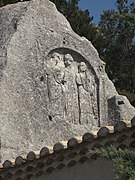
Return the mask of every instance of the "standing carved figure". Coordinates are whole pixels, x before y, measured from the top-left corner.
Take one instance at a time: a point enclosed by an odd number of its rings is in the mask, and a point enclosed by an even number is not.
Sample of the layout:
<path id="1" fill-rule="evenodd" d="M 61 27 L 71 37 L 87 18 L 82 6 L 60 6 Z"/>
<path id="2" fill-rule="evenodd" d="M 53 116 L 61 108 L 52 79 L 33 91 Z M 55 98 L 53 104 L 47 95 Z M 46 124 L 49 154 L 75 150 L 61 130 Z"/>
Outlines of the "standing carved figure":
<path id="1" fill-rule="evenodd" d="M 78 98 L 80 113 L 80 124 L 86 124 L 93 125 L 94 121 L 94 117 L 92 107 L 91 96 L 93 95 L 92 92 L 92 79 L 90 75 L 87 71 L 87 67 L 85 63 L 83 62 L 81 62 L 78 67 L 78 73 L 76 78 L 76 82 L 78 87 Z"/>
<path id="2" fill-rule="evenodd" d="M 49 67 L 49 70 L 54 71 L 54 70 L 64 68 L 64 64 L 62 55 L 56 52 L 54 52 L 51 56 L 50 58 L 47 66 Z"/>
<path id="3" fill-rule="evenodd" d="M 50 115 L 55 118 L 57 117 L 60 118 L 64 118 L 64 108 L 65 104 L 64 93 L 64 87 L 62 81 L 63 81 L 64 71 L 63 72 L 64 67 L 64 63 L 62 57 L 59 53 L 54 52 L 48 62 L 47 67 L 48 71 L 47 78 L 48 91 L 49 103 Z"/>
<path id="4" fill-rule="evenodd" d="M 73 57 L 69 54 L 66 54 L 64 57 L 65 70 L 64 77 L 65 94 L 66 108 L 65 106 L 66 118 L 69 122 L 76 123 L 76 124 L 79 123 L 79 113 L 78 98 L 77 93 L 76 76 L 75 71 L 77 71 L 77 69 L 75 65 L 74 66 L 74 61 Z"/>

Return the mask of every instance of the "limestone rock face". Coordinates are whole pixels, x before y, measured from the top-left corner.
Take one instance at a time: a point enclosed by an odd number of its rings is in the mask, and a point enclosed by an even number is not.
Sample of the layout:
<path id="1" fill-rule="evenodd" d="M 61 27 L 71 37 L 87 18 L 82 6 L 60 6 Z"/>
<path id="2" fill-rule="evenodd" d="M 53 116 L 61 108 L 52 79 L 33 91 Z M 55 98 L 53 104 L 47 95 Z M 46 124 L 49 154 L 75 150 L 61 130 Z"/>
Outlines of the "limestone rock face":
<path id="1" fill-rule="evenodd" d="M 117 121 L 124 119 L 130 119 L 135 115 L 135 110 L 130 104 L 126 97 L 118 95 L 113 84 L 108 78 L 105 72 L 105 64 L 99 58 L 98 53 L 89 41 L 85 37 L 80 37 L 71 29 L 70 25 L 63 15 L 58 12 L 54 4 L 47 0 L 33 0 L 29 2 L 23 2 L 12 5 L 8 5 L 0 9 L 0 71 L 0 123 L 1 129 L 0 133 L 1 139 L 1 155 L 4 159 L 9 158 L 13 158 L 17 155 L 22 154 L 31 150 L 36 150 L 46 145 L 52 145 L 55 141 L 63 140 L 75 135 L 81 135 L 91 129 L 95 129 L 102 125 L 113 124 Z"/>

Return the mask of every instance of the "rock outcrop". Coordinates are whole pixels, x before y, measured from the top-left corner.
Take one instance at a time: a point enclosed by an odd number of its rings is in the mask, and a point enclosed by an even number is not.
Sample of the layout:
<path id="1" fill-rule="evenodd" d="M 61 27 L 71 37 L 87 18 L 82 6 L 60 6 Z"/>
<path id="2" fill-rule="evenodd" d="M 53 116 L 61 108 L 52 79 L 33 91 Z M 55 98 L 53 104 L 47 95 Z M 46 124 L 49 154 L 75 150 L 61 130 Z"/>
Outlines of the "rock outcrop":
<path id="1" fill-rule="evenodd" d="M 81 135 L 91 129 L 95 129 L 102 125 L 113 124 L 118 121 L 125 119 L 130 119 L 135 115 L 135 110 L 130 104 L 126 97 L 118 95 L 114 86 L 105 72 L 105 63 L 99 59 L 98 52 L 86 38 L 80 37 L 71 29 L 70 25 L 64 16 L 58 12 L 54 4 L 47 0 L 33 0 L 29 2 L 23 2 L 6 6 L 0 9 L 0 71 L 0 99 L 1 153 L 2 158 L 12 158 L 17 155 L 40 148 L 46 145 L 50 145 L 59 140 L 69 138 L 74 135 Z"/>

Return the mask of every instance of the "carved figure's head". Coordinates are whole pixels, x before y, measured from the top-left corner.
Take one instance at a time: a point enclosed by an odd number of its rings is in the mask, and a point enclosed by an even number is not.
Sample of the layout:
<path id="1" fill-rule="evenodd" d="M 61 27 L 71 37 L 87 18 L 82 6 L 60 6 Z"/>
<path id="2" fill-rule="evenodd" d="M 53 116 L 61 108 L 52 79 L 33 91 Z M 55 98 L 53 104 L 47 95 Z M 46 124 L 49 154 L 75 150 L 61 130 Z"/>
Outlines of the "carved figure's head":
<path id="1" fill-rule="evenodd" d="M 58 61 L 61 59 L 61 55 L 58 53 L 54 52 L 51 57 L 57 62 Z"/>
<path id="2" fill-rule="evenodd" d="M 58 63 L 59 62 L 63 59 L 62 58 L 60 54 L 56 52 L 55 52 L 50 56 L 49 63 L 50 68 L 51 67 L 55 67 Z"/>
<path id="3" fill-rule="evenodd" d="M 66 54 L 64 58 L 64 62 L 66 67 L 68 66 L 72 66 L 71 65 L 74 60 L 73 58 L 70 54 Z"/>
<path id="4" fill-rule="evenodd" d="M 85 72 L 87 68 L 86 64 L 83 62 L 82 61 L 79 65 L 79 72 Z"/>

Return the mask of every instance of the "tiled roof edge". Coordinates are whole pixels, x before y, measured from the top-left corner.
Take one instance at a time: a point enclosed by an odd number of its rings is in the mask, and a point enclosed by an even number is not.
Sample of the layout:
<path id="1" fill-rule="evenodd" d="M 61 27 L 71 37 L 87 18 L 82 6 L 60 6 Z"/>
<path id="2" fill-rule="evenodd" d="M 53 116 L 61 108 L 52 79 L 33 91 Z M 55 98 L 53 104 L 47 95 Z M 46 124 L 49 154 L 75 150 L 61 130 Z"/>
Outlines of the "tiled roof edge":
<path id="1" fill-rule="evenodd" d="M 4 161 L 4 164 L 0 163 L 0 169 L 3 169 L 11 167 L 15 167 L 21 165 L 26 162 L 28 161 L 32 161 L 40 157 L 47 156 L 48 156 L 56 152 L 59 152 L 65 149 L 68 149 L 76 147 L 76 145 L 77 145 L 83 142 L 91 142 L 95 140 L 99 137 L 105 137 L 109 135 L 110 134 L 117 132 L 121 132 L 129 128 L 135 127 L 135 117 L 130 121 L 120 121 L 114 126 L 105 126 L 101 127 L 98 131 L 93 131 L 85 133 L 83 136 L 79 137 L 79 136 L 71 138 L 67 141 L 62 141 L 58 142 L 52 147 L 47 147 L 49 146 L 44 147 L 39 151 L 31 151 L 25 156 L 19 156 L 12 160 L 8 160 Z"/>

